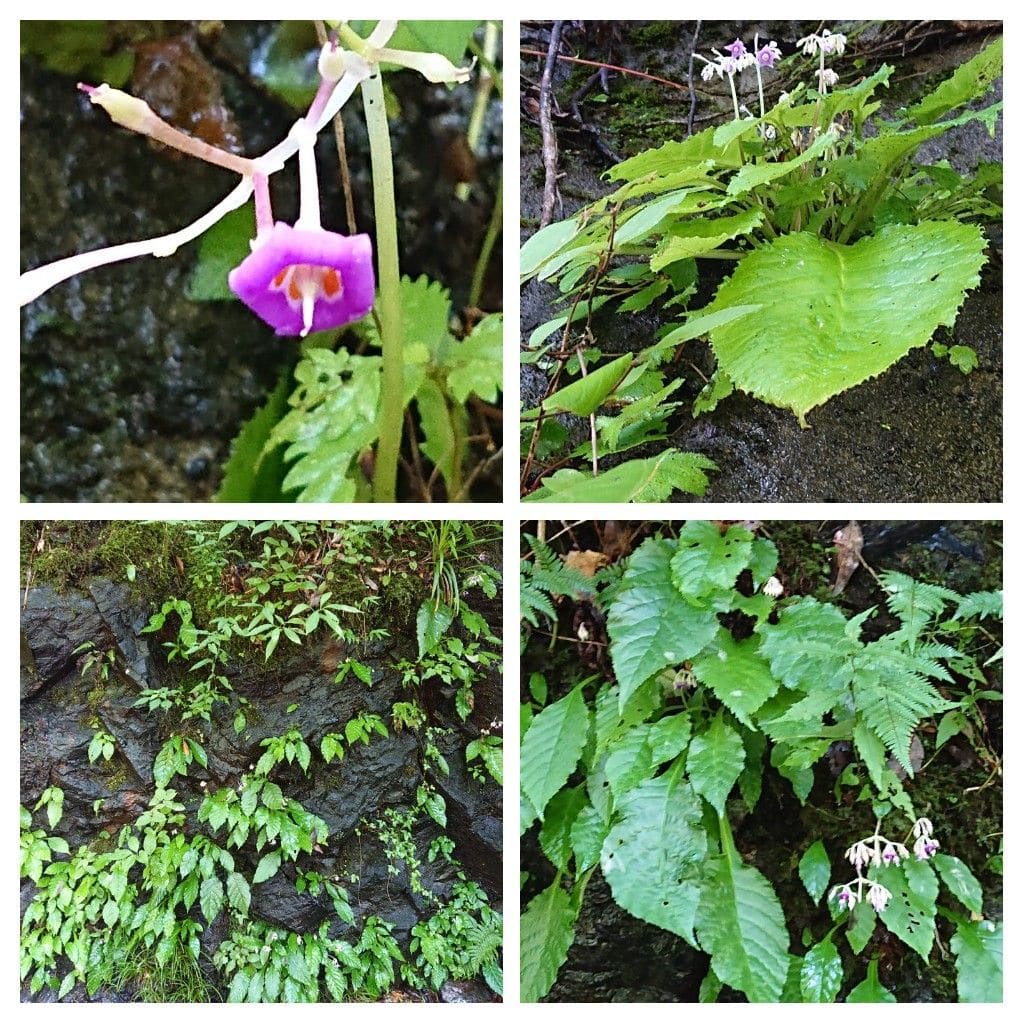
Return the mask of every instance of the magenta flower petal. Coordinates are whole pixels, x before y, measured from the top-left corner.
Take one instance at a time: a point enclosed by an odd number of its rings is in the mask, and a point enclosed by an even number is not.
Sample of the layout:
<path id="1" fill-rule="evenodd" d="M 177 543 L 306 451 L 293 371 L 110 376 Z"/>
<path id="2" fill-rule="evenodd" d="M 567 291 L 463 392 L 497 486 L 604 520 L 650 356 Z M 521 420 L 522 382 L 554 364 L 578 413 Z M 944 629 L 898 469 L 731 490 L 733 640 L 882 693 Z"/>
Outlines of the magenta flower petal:
<path id="1" fill-rule="evenodd" d="M 734 60 L 738 60 L 746 55 L 747 51 L 744 43 L 738 37 L 734 42 L 725 46 L 724 48 Z"/>
<path id="2" fill-rule="evenodd" d="M 257 240 L 255 249 L 241 264 L 229 273 L 228 282 L 231 290 L 279 335 L 298 336 L 345 325 L 366 315 L 374 305 L 375 288 L 371 240 L 367 234 L 348 236 L 320 229 L 300 229 L 279 221 Z"/>

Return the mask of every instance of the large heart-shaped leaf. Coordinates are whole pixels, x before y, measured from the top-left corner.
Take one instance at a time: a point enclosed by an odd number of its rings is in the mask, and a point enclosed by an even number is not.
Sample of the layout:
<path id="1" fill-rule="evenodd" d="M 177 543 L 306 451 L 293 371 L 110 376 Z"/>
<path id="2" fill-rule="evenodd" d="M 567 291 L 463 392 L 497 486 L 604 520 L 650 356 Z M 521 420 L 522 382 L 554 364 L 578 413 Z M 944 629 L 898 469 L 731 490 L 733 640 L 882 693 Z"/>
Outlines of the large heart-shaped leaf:
<path id="1" fill-rule="evenodd" d="M 771 404 L 793 410 L 802 422 L 809 411 L 837 394 L 883 372 L 912 349 L 928 342 L 938 325 L 952 326 L 966 292 L 979 283 L 978 273 L 984 261 L 984 237 L 977 226 L 952 222 L 926 222 L 916 225 L 891 225 L 849 247 L 803 233 L 787 235 L 743 258 L 732 277 L 722 285 L 708 313 L 735 305 L 761 303 L 761 310 L 711 329 L 710 340 L 722 371 L 741 389 Z"/>

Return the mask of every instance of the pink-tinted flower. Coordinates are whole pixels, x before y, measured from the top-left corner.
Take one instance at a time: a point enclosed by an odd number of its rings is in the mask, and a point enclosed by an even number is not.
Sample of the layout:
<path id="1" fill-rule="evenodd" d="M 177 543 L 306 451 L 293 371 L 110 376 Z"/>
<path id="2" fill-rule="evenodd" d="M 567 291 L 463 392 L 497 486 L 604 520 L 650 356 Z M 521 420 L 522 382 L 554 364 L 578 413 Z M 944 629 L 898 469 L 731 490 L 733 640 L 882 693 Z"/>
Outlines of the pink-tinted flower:
<path id="1" fill-rule="evenodd" d="M 847 885 L 843 885 L 833 892 L 837 905 L 841 910 L 852 909 L 858 901 L 858 895 Z"/>
<path id="2" fill-rule="evenodd" d="M 734 42 L 725 46 L 724 48 L 734 60 L 738 60 L 747 54 L 746 46 L 738 37 Z"/>
<path id="3" fill-rule="evenodd" d="M 915 857 L 920 861 L 924 861 L 930 859 L 938 851 L 940 843 L 937 840 L 926 835 L 922 835 L 915 841 L 914 848 Z"/>
<path id="4" fill-rule="evenodd" d="M 882 853 L 882 860 L 887 865 L 899 865 L 900 859 L 897 851 L 892 843 L 887 843 Z"/>
<path id="5" fill-rule="evenodd" d="M 230 289 L 279 335 L 305 337 L 311 330 L 319 331 L 342 326 L 365 316 L 373 306 L 375 287 L 371 241 L 367 234 L 348 236 L 318 228 L 301 228 L 278 222 L 268 231 L 262 232 L 254 243 L 254 250 L 228 277 Z"/>
<path id="6" fill-rule="evenodd" d="M 761 67 L 773 68 L 775 63 L 783 56 L 780 49 L 775 41 L 772 41 L 756 51 L 755 56 L 757 64 Z"/>

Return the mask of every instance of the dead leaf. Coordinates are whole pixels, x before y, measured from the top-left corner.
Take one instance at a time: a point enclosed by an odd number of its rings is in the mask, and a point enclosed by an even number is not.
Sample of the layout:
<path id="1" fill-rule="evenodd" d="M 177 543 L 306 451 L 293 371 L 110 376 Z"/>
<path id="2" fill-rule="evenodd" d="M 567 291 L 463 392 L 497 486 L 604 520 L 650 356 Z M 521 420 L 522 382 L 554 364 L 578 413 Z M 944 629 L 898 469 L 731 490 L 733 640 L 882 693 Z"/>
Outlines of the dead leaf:
<path id="1" fill-rule="evenodd" d="M 593 577 L 597 571 L 609 563 L 609 556 L 603 552 L 591 550 L 574 550 L 564 555 L 564 561 L 567 567 L 578 571 L 588 578 Z"/>
<path id="2" fill-rule="evenodd" d="M 834 534 L 836 576 L 831 592 L 833 597 L 843 592 L 856 569 L 863 561 L 861 554 L 864 542 L 863 534 L 857 522 L 850 520 L 847 525 Z"/>

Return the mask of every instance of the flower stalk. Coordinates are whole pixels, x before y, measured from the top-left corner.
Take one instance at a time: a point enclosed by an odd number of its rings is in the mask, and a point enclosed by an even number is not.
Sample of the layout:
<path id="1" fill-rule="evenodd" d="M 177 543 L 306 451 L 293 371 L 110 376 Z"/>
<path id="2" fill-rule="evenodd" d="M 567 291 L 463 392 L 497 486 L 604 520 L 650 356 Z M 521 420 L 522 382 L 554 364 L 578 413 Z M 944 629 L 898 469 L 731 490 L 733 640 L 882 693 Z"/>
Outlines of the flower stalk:
<path id="1" fill-rule="evenodd" d="M 394 502 L 398 459 L 401 444 L 404 402 L 404 364 L 397 231 L 392 153 L 380 67 L 372 67 L 370 76 L 362 82 L 365 118 L 369 140 L 372 172 L 379 288 L 379 310 L 382 357 L 381 401 L 378 423 L 379 440 L 373 482 L 373 497 L 376 502 Z"/>

